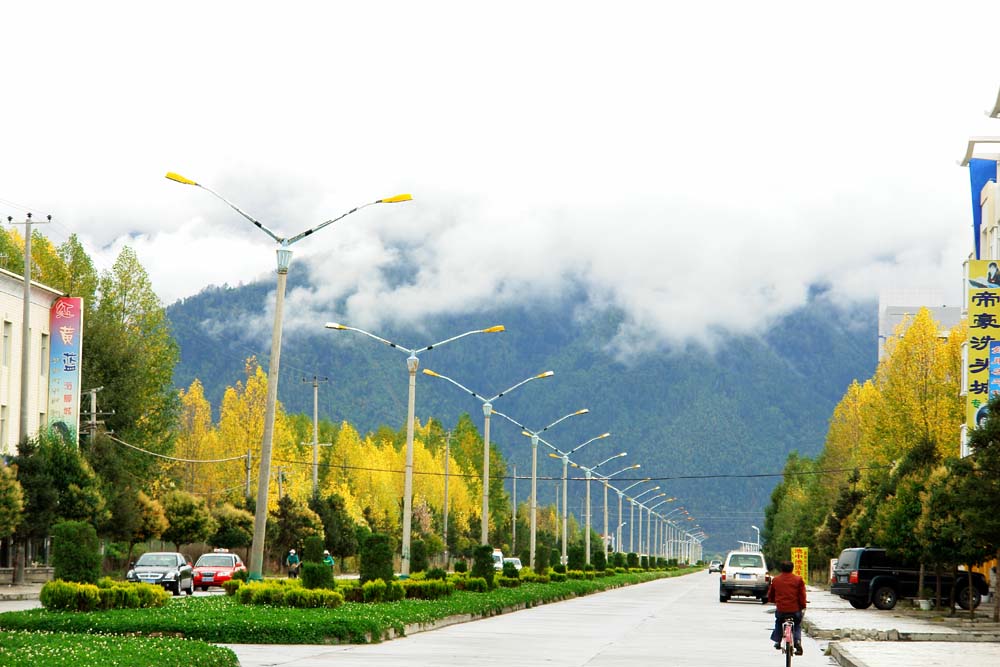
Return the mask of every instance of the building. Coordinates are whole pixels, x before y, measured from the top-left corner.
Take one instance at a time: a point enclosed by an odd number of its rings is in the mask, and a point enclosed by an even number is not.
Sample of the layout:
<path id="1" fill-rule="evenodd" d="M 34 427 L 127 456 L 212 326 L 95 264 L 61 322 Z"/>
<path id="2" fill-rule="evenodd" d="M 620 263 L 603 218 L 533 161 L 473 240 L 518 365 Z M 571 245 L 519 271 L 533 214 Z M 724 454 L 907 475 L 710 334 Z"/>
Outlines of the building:
<path id="1" fill-rule="evenodd" d="M 960 323 L 963 316 L 963 307 L 943 305 L 944 301 L 943 290 L 924 288 L 894 288 L 884 290 L 879 294 L 878 317 L 878 361 L 882 360 L 885 353 L 885 346 L 888 339 L 895 335 L 900 324 L 913 318 L 921 308 L 927 308 L 939 326 L 939 336 L 946 339 L 952 328 Z"/>
<path id="2" fill-rule="evenodd" d="M 2 331 L 2 345 L 0 349 L 0 456 L 15 454 L 20 436 L 19 430 L 21 406 L 21 374 L 24 277 L 0 268 L 0 311 Z M 33 435 L 48 423 L 51 340 L 50 314 L 57 299 L 66 295 L 57 290 L 32 280 L 30 295 L 29 336 L 28 411 L 27 435 Z"/>

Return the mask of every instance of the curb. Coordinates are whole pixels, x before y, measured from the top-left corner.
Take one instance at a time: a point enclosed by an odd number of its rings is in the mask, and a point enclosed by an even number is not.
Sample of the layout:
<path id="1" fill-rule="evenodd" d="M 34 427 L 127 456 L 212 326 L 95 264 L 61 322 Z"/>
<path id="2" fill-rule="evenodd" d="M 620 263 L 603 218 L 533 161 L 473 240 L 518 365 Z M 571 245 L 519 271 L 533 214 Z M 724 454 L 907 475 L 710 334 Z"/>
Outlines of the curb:
<path id="1" fill-rule="evenodd" d="M 38 600 L 40 595 L 36 592 L 26 592 L 24 593 L 0 593 L 0 602 L 5 601 L 15 601 Z"/>
<path id="2" fill-rule="evenodd" d="M 815 639 L 838 641 L 842 640 L 865 641 L 890 641 L 925 642 L 972 642 L 995 643 L 1000 642 L 1000 632 L 988 631 L 960 631 L 947 633 L 931 632 L 902 632 L 895 629 L 882 630 L 876 629 L 842 628 L 833 629 L 819 628 L 808 620 L 804 619 L 802 625 L 807 634 Z"/>
<path id="3" fill-rule="evenodd" d="M 852 654 L 838 642 L 834 642 L 829 645 L 831 657 L 842 667 L 869 667 L 865 662 L 856 657 Z"/>

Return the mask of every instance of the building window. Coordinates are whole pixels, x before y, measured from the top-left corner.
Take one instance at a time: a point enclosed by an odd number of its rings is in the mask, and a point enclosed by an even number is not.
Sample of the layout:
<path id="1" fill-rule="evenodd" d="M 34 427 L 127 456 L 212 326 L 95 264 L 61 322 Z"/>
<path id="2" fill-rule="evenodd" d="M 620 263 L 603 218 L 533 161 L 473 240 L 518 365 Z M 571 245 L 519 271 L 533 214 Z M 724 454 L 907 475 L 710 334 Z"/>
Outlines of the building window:
<path id="1" fill-rule="evenodd" d="M 12 323 L 8 321 L 3 321 L 3 336 L 2 363 L 4 367 L 9 367 L 11 359 L 11 347 Z"/>
<path id="2" fill-rule="evenodd" d="M 47 374 L 49 366 L 49 334 L 42 333 L 41 337 L 40 362 L 40 367 L 39 372 L 41 377 L 45 377 Z"/>

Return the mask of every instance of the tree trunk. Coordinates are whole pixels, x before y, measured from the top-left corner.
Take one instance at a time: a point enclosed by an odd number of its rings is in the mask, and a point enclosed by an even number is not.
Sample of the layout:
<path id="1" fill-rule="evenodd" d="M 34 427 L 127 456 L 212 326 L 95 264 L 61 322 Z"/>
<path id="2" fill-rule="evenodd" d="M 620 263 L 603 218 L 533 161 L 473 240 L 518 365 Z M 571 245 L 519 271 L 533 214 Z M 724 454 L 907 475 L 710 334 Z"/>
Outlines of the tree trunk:
<path id="1" fill-rule="evenodd" d="M 919 568 L 918 583 L 917 592 L 918 590 L 918 598 L 922 597 L 925 589 L 925 566 L 922 561 Z"/>
<path id="2" fill-rule="evenodd" d="M 967 591 L 969 607 L 970 620 L 975 620 L 975 608 L 973 604 L 974 594 L 972 579 L 972 571 L 970 566 L 967 571 Z"/>
<path id="3" fill-rule="evenodd" d="M 14 585 L 20 586 L 25 584 L 25 564 L 26 552 L 24 538 L 15 538 L 14 570 Z"/>
<path id="4" fill-rule="evenodd" d="M 996 590 L 1000 587 L 1000 546 L 998 546 L 996 554 L 996 563 L 993 567 L 996 574 L 991 577 L 989 571 L 987 574 L 987 579 L 994 604 L 993 617 L 993 622 L 1000 622 L 1000 590 Z"/>

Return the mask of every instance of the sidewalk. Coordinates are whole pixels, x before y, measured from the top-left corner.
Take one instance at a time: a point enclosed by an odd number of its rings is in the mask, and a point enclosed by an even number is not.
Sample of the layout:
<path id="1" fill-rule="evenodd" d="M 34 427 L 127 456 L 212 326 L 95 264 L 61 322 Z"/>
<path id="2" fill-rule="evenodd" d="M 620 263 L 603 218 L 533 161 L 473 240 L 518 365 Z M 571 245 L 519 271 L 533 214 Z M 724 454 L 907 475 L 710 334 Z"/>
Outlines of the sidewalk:
<path id="1" fill-rule="evenodd" d="M 35 600 L 39 599 L 42 584 L 26 584 L 21 586 L 7 585 L 0 585 L 0 601 L 8 601 Z"/>
<path id="2" fill-rule="evenodd" d="M 845 601 L 821 589 L 809 587 L 809 604 L 803 626 L 811 637 L 830 640 L 830 654 L 842 667 L 949 667 L 959 662 L 965 667 L 994 667 L 1000 664 L 1000 625 L 992 622 L 992 610 L 982 605 L 974 623 L 969 621 L 967 613 L 954 617 L 947 617 L 948 612 L 923 612 L 909 608 L 910 602 L 903 599 L 893 611 L 876 610 L 873 606 L 865 610 L 854 609 Z"/>

